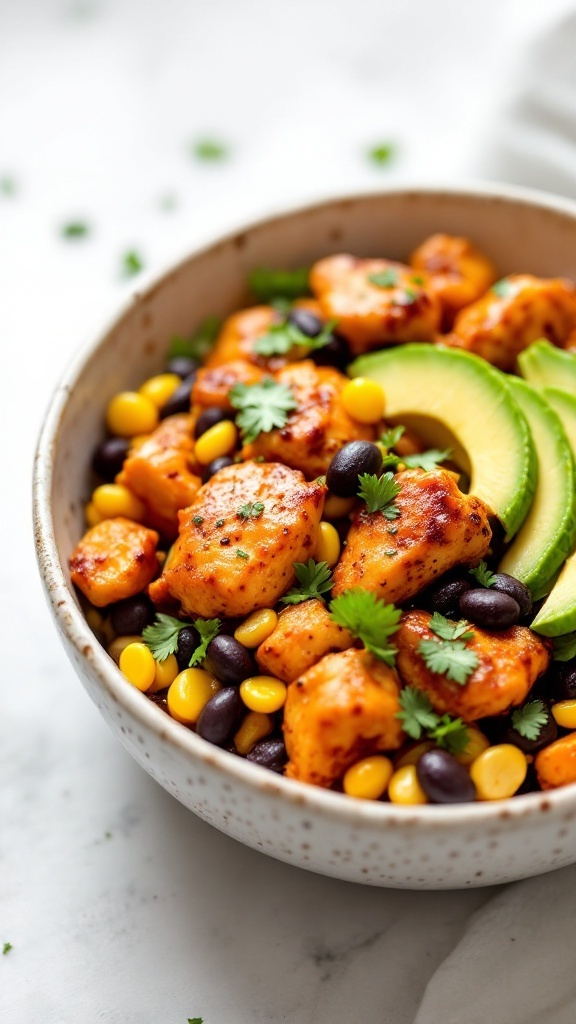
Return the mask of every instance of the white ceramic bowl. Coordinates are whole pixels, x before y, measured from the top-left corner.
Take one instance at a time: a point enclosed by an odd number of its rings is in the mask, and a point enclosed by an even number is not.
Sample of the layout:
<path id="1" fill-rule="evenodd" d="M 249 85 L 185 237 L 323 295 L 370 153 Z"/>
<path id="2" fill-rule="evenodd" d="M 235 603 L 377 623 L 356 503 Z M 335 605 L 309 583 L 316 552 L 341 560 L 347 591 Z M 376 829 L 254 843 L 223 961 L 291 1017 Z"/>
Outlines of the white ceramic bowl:
<path id="1" fill-rule="evenodd" d="M 135 387 L 162 366 L 168 340 L 174 334 L 187 334 L 208 314 L 226 314 L 245 302 L 247 270 L 256 266 L 287 267 L 305 265 L 326 254 L 339 251 L 404 259 L 425 236 L 437 231 L 468 235 L 493 259 L 502 274 L 519 271 L 576 278 L 576 203 L 505 187 L 461 190 L 417 189 L 364 194 L 330 200 L 268 218 L 196 252 L 132 301 L 117 320 L 81 354 L 56 391 L 40 438 L 35 471 L 35 533 L 41 571 L 52 611 L 67 651 L 87 691 L 114 732 L 140 765 L 174 796 L 202 818 L 242 842 L 282 860 L 320 873 L 378 886 L 416 888 L 455 888 L 505 882 L 576 862 L 576 785 L 499 802 L 446 806 L 405 807 L 361 801 L 288 780 L 211 745 L 169 717 L 126 682 L 85 622 L 69 578 L 68 559 L 84 528 L 83 505 L 89 491 L 89 465 L 92 452 L 102 433 L 103 408 L 115 391 Z"/>

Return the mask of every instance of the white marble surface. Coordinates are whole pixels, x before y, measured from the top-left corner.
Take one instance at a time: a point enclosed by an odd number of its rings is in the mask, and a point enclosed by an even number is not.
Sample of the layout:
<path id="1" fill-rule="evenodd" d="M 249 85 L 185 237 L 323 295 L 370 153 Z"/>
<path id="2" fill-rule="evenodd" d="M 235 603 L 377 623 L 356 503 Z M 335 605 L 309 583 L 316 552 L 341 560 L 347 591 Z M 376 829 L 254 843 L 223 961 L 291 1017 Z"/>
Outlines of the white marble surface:
<path id="1" fill-rule="evenodd" d="M 457 956 L 462 934 L 475 935 L 474 912 L 495 898 L 496 918 L 503 892 L 411 893 L 367 889 L 306 874 L 249 851 L 193 817 L 140 770 L 108 732 L 68 665 L 45 606 L 35 566 L 30 525 L 29 490 L 34 443 L 50 393 L 66 361 L 138 284 L 211 232 L 291 198 L 388 181 L 459 178 L 475 167 L 475 155 L 509 65 L 508 36 L 494 27 L 515 24 L 518 3 L 401 0 L 273 3 L 268 0 L 120 0 L 5 0 L 0 9 L 0 174 L 14 177 L 16 194 L 0 197 L 0 329 L 4 388 L 0 409 L 2 456 L 2 637 L 0 942 L 14 946 L 0 961 L 0 1020 L 5 1024 L 181 1024 L 198 1015 L 208 1024 L 328 1024 L 338 1020 L 378 1024 L 440 1024 L 437 980 Z M 231 146 L 231 159 L 220 166 L 201 166 L 187 156 L 187 143 L 205 132 L 226 140 Z M 376 170 L 362 157 L 365 147 L 382 139 L 398 142 L 398 159 L 386 170 Z M 133 247 L 142 253 L 148 271 L 131 283 L 119 279 L 120 256 Z M 58 227 L 74 217 L 89 221 L 94 231 L 86 241 L 62 241 Z M 514 35 L 518 47 L 540 5 L 530 0 Z M 515 935 L 513 910 L 497 926 L 501 942 Z M 159 201 L 168 193 L 178 200 L 173 212 L 162 211 Z M 552 1024 L 571 1019 L 545 1003 Z M 475 1023 L 473 989 L 466 1014 L 459 1019 Z"/>

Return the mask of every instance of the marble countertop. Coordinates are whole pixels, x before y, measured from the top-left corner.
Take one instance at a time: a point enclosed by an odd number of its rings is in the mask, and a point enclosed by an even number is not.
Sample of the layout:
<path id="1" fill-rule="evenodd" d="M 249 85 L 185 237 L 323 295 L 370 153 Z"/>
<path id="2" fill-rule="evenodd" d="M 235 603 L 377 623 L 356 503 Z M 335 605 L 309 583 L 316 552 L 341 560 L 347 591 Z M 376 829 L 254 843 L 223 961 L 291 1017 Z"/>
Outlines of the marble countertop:
<path id="1" fill-rule="evenodd" d="M 416 0 L 341 0 L 331 5 L 295 0 L 284 9 L 263 0 L 163 0 L 45 0 L 23 0 L 2 10 L 0 34 L 0 329 L 2 340 L 2 618 L 4 645 L 1 738 L 0 943 L 13 946 L 0 960 L 0 1019 L 7 1024 L 180 1024 L 199 1016 L 208 1024 L 333 1024 L 336 1020 L 378 1024 L 437 1024 L 421 1005 L 427 985 L 495 891 L 417 894 L 364 888 L 301 872 L 246 849 L 194 817 L 139 769 L 105 727 L 68 664 L 45 605 L 34 560 L 29 497 L 33 449 L 48 399 L 66 362 L 138 286 L 207 235 L 294 198 L 397 181 L 461 179 L 473 165 L 470 154 L 490 110 L 493 74 L 504 65 L 505 50 L 490 25 L 498 0 L 468 5 L 442 0 L 431 10 Z M 229 158 L 213 165 L 193 160 L 189 146 L 203 135 L 224 140 Z M 395 143 L 396 155 L 387 167 L 371 166 L 365 151 L 379 141 Z M 123 254 L 137 250 L 146 266 L 142 276 L 126 281 L 121 276 Z M 91 227 L 86 239 L 63 239 L 61 226 L 80 219 Z M 470 61 L 470 46 L 484 59 Z"/>

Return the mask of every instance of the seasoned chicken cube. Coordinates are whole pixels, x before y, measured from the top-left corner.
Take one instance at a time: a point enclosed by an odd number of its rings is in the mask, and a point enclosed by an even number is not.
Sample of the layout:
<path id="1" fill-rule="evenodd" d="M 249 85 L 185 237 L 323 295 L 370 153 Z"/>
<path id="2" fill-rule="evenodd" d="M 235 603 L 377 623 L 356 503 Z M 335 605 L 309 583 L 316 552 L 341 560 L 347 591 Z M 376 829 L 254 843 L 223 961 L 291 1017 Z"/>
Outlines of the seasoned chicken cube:
<path id="1" fill-rule="evenodd" d="M 248 385 L 256 383 L 266 375 L 262 369 L 244 360 L 238 360 L 219 366 L 205 367 L 198 370 L 192 391 L 193 412 L 201 412 L 204 408 L 215 406 L 227 411 L 232 411 L 232 407 L 228 397 L 230 391 L 236 384 L 241 383 Z"/>
<path id="2" fill-rule="evenodd" d="M 576 290 L 570 282 L 560 279 L 542 279 L 525 273 L 506 277 L 481 298 L 458 314 L 454 323 L 453 333 L 442 339 L 443 343 L 474 353 L 503 370 L 509 371 L 513 369 L 519 353 L 536 339 L 544 337 L 559 346 L 563 345 L 576 325 Z"/>
<path id="3" fill-rule="evenodd" d="M 258 665 L 263 672 L 277 677 L 289 683 L 302 674 L 326 654 L 344 650 L 352 646 L 354 641 L 350 633 L 332 620 L 323 601 L 313 599 L 294 605 L 290 605 L 281 612 L 277 625 L 273 632 L 257 649 L 256 658 Z"/>
<path id="4" fill-rule="evenodd" d="M 326 788 L 340 778 L 355 761 L 378 751 L 386 751 L 400 747 L 403 735 L 397 714 L 400 710 L 399 699 L 399 681 L 396 672 L 364 651 L 352 648 L 341 653 L 327 655 L 289 686 L 284 714 L 284 736 L 289 759 L 286 776 Z"/>
<path id="5" fill-rule="evenodd" d="M 466 238 L 459 237 L 438 233 L 425 240 L 411 255 L 410 264 L 417 273 L 426 275 L 426 287 L 439 298 L 443 312 L 443 328 L 449 330 L 458 311 L 483 296 L 496 279 L 495 269 L 491 261 Z"/>
<path id="6" fill-rule="evenodd" d="M 572 732 L 555 741 L 537 753 L 535 760 L 535 765 L 538 782 L 543 790 L 548 790 L 576 782 L 576 732 Z"/>
<path id="7" fill-rule="evenodd" d="M 294 350 L 285 355 L 278 354 L 268 357 L 260 355 L 255 350 L 255 342 L 268 332 L 272 326 L 282 323 L 284 318 L 273 306 L 261 305 L 241 310 L 228 317 L 223 325 L 214 347 L 206 363 L 209 368 L 221 366 L 232 361 L 243 360 L 273 370 L 281 367 L 289 360 L 304 358 L 306 351 L 305 347 L 296 346 Z M 314 299 L 299 299 L 294 304 L 295 308 L 304 309 L 322 318 L 319 305 Z"/>
<path id="8" fill-rule="evenodd" d="M 411 267 L 384 259 L 363 259 L 343 254 L 323 258 L 312 267 L 310 279 L 312 289 L 318 299 L 326 319 L 336 319 L 338 332 L 347 339 L 353 354 L 360 354 L 388 343 L 416 341 L 432 342 L 440 325 L 441 313 L 440 301 L 431 289 L 421 283 Z M 377 285 L 372 279 L 377 274 L 382 283 Z"/>
<path id="9" fill-rule="evenodd" d="M 158 572 L 156 548 L 159 537 L 156 532 L 125 518 L 120 517 L 105 520 L 87 531 L 77 546 L 70 560 L 71 579 L 93 605 L 101 607 L 135 595 L 145 588 Z"/>
<path id="10" fill-rule="evenodd" d="M 199 491 L 192 505 L 179 514 L 180 526 L 179 535 L 173 547 L 168 567 L 150 589 L 151 599 L 160 605 L 171 599 L 179 602 L 186 614 L 210 618 L 244 616 L 257 609 L 274 605 L 294 582 L 293 563 L 307 560 L 315 548 L 326 488 L 318 483 L 306 483 L 302 474 L 282 465 L 247 462 L 226 467 L 213 476 Z"/>
<path id="11" fill-rule="evenodd" d="M 178 529 L 178 511 L 191 504 L 201 484 L 200 471 L 194 460 L 194 440 L 192 436 L 192 420 L 189 415 L 181 414 L 168 417 L 162 421 L 155 431 L 136 448 L 130 451 L 121 472 L 116 478 L 117 482 L 124 484 L 146 504 L 147 521 L 168 538 L 176 537 Z"/>
<path id="12" fill-rule="evenodd" d="M 380 511 L 368 514 L 365 506 L 356 512 L 341 558 L 335 570 L 333 595 L 337 596 L 348 589 L 359 586 L 392 603 L 401 603 L 418 593 L 438 576 L 458 564 L 475 565 L 487 551 L 491 537 L 486 507 L 478 498 L 460 492 L 452 474 L 440 468 L 430 472 L 414 469 L 395 475 L 401 490 L 393 501 L 400 514 L 392 523 Z"/>
<path id="13" fill-rule="evenodd" d="M 354 421 L 345 410 L 340 400 L 340 394 L 348 381 L 344 375 L 332 367 L 318 367 L 310 360 L 286 366 L 275 373 L 276 381 L 290 387 L 297 403 L 297 409 L 289 415 L 286 425 L 282 428 L 260 434 L 254 442 L 243 447 L 243 455 L 247 458 L 262 456 L 268 460 L 280 460 L 293 468 L 301 470 L 307 478 L 313 478 L 325 473 L 334 455 L 347 443 L 354 440 L 372 440 L 375 435 L 374 427 Z"/>
<path id="14" fill-rule="evenodd" d="M 462 717 L 467 722 L 504 713 L 511 707 L 522 704 L 537 679 L 544 673 L 550 661 L 549 644 L 526 627 L 516 626 L 500 632 L 489 632 L 474 625 L 470 627 L 474 634 L 473 638 L 466 640 L 466 648 L 474 652 L 478 659 L 478 664 L 463 686 L 431 671 L 427 666 L 419 649 L 420 642 L 426 640 L 441 641 L 429 628 L 431 614 L 421 611 L 411 611 L 404 614 L 393 640 L 398 650 L 396 665 L 403 683 L 426 691 L 436 712 Z"/>

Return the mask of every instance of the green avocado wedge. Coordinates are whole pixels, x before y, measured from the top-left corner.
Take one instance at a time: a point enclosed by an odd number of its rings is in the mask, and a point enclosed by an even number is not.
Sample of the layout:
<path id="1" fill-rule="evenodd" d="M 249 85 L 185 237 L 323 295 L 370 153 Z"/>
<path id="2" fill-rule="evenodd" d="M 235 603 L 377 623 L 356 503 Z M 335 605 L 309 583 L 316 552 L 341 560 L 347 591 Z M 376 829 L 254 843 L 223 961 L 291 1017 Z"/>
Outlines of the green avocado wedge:
<path id="1" fill-rule="evenodd" d="M 555 387 L 544 387 L 541 393 L 552 407 L 559 417 L 561 421 L 572 449 L 574 458 L 576 461 L 576 395 L 572 395 L 567 392 Z"/>
<path id="2" fill-rule="evenodd" d="M 526 420 L 507 385 L 507 377 L 480 358 L 462 351 L 425 344 L 406 344 L 359 357 L 348 369 L 350 376 L 365 376 L 382 384 L 386 398 L 385 420 L 411 426 L 431 445 L 451 448 L 454 462 L 470 476 L 470 493 L 481 499 L 504 526 L 508 540 L 518 531 L 529 510 L 535 490 L 537 470 L 535 452 Z"/>
<path id="3" fill-rule="evenodd" d="M 518 366 L 521 376 L 531 384 L 542 387 L 550 386 L 562 389 L 572 395 L 576 396 L 576 353 L 570 352 L 557 348 L 544 338 L 529 345 L 518 357 Z"/>
<path id="4" fill-rule="evenodd" d="M 550 588 L 553 578 L 572 550 L 576 537 L 576 471 L 571 447 L 560 418 L 540 392 L 519 378 L 508 377 L 508 386 L 527 419 L 534 441 L 538 463 L 538 482 L 531 508 L 518 534 L 501 561 L 498 570 L 512 575 L 529 587 L 535 599 L 542 597 Z"/>

